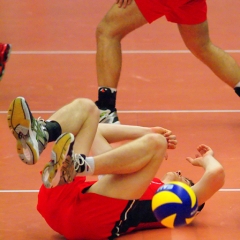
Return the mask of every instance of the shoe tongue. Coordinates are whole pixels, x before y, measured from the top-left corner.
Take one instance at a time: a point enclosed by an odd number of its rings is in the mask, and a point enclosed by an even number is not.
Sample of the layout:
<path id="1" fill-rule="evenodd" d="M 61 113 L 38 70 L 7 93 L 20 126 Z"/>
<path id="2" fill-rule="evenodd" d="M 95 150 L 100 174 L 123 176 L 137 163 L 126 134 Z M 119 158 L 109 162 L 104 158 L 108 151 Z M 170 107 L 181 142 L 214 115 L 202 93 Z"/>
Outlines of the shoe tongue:
<path id="1" fill-rule="evenodd" d="M 74 154 L 72 158 L 72 159 L 74 163 L 74 168 L 76 172 L 83 172 L 85 168 L 85 160 L 86 156 L 83 154 Z"/>
<path id="2" fill-rule="evenodd" d="M 79 171 L 78 170 L 81 165 L 82 162 L 81 159 L 82 161 L 81 156 L 80 154 L 73 154 L 72 158 L 74 163 L 74 167 L 75 171 Z"/>

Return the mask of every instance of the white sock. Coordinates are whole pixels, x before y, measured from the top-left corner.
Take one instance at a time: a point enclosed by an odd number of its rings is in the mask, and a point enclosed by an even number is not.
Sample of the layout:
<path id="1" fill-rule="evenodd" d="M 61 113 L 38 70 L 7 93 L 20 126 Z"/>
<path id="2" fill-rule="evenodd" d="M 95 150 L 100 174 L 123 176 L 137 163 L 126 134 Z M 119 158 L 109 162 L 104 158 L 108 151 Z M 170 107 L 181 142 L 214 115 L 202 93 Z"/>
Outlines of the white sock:
<path id="1" fill-rule="evenodd" d="M 240 87 L 240 82 L 238 82 L 234 88 L 239 87 Z"/>
<path id="2" fill-rule="evenodd" d="M 85 160 L 85 168 L 83 172 L 78 172 L 77 176 L 78 175 L 85 176 L 93 175 L 94 174 L 95 166 L 95 162 L 93 157 L 86 157 Z"/>

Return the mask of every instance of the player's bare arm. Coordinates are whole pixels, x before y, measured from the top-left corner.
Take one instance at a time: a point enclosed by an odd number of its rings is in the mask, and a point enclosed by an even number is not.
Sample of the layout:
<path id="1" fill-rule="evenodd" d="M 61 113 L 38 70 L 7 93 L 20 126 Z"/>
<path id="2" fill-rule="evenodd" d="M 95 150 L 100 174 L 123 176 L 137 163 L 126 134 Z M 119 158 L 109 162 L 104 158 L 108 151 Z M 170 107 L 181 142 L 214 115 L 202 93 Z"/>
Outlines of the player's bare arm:
<path id="1" fill-rule="evenodd" d="M 201 179 L 192 187 L 197 196 L 198 200 L 198 204 L 200 205 L 207 201 L 215 193 L 223 186 L 225 178 L 225 174 L 224 169 L 220 162 L 216 159 L 214 158 L 213 154 L 213 150 L 209 147 L 207 145 L 201 144 L 197 149 L 199 153 L 198 154 L 197 153 L 195 158 L 187 157 L 186 160 L 192 164 L 194 166 L 198 166 L 203 168 L 205 172 L 204 173 Z"/>

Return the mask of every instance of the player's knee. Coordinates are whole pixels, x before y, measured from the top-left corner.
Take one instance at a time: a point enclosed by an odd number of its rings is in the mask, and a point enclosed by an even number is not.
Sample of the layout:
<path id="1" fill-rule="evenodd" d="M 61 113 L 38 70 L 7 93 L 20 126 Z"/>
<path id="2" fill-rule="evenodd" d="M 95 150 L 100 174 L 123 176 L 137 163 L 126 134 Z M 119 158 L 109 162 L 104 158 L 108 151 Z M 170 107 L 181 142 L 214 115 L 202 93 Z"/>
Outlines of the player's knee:
<path id="1" fill-rule="evenodd" d="M 162 152 L 162 150 L 165 151 L 166 151 L 167 147 L 167 141 L 165 137 L 163 135 L 157 134 L 156 139 L 157 143 L 157 147 L 158 151 L 160 148 Z"/>
<path id="2" fill-rule="evenodd" d="M 240 97 L 240 87 L 235 87 L 234 89 L 236 94 Z"/>
<path id="3" fill-rule="evenodd" d="M 75 99 L 72 103 L 75 110 L 75 111 L 79 111 L 81 114 L 85 114 L 86 113 L 91 114 L 91 116 L 93 116 L 95 115 L 99 117 L 99 110 L 96 105 L 92 100 L 85 98 L 77 98 L 79 99 Z"/>
<path id="4" fill-rule="evenodd" d="M 124 31 L 121 30 L 121 26 L 116 22 L 108 20 L 103 19 L 98 25 L 96 29 L 95 35 L 98 42 L 101 41 L 108 40 L 112 40 L 112 39 L 121 41 L 120 40 L 124 37 Z"/>
<path id="5" fill-rule="evenodd" d="M 160 151 L 158 150 L 165 151 L 167 147 L 167 142 L 165 137 L 160 134 L 159 134 L 151 133 L 153 134 L 144 135 L 146 136 L 146 140 L 147 144 L 151 145 L 148 147 L 153 147 L 151 148 L 155 151 Z"/>
<path id="6" fill-rule="evenodd" d="M 104 37 L 106 38 L 111 37 L 113 29 L 112 25 L 110 24 L 112 23 L 108 23 L 108 21 L 104 19 L 98 24 L 98 25 L 96 29 L 95 35 L 96 33 L 96 38 L 99 39 Z"/>
<path id="7" fill-rule="evenodd" d="M 97 27 L 96 30 L 95 34 L 97 39 L 98 39 L 104 34 L 105 30 L 104 23 L 100 22 Z"/>

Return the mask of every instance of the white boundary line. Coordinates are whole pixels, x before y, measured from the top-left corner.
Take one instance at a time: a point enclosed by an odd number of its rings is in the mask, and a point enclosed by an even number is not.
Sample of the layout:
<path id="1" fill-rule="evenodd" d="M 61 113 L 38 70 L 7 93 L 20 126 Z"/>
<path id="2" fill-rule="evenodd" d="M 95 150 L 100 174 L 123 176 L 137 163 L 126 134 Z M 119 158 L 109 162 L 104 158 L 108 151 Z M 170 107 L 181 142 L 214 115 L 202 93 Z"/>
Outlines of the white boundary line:
<path id="1" fill-rule="evenodd" d="M 0 193 L 30 193 L 39 192 L 39 190 L 0 190 Z"/>
<path id="2" fill-rule="evenodd" d="M 236 113 L 240 112 L 240 110 L 131 110 L 127 111 L 117 111 L 120 113 Z M 96 51 L 12 51 L 11 54 L 20 55 L 37 55 L 46 54 L 50 55 L 71 54 L 85 55 L 90 54 L 96 54 Z M 127 51 L 122 51 L 124 55 L 125 54 L 181 54 L 192 53 L 188 50 L 125 50 Z M 0 193 L 28 193 L 39 192 L 39 190 L 0 190 Z M 240 189 L 221 189 L 218 191 L 227 192 L 240 192 Z M 32 113 L 52 113 L 56 111 L 54 111 L 32 111 Z M 240 53 L 240 50 L 225 50 L 226 52 L 233 53 Z M 5 114 L 8 112 L 6 111 L 0 111 L 0 114 Z"/>
<path id="3" fill-rule="evenodd" d="M 39 192 L 39 190 L 0 190 L 0 193 L 34 193 Z M 231 189 L 233 188 L 228 189 L 230 188 L 226 189 L 221 189 L 218 191 L 223 192 L 240 192 L 240 189 L 238 188 L 234 189 L 236 188 Z"/>
<path id="4" fill-rule="evenodd" d="M 218 191 L 225 192 L 240 192 L 240 189 L 236 188 L 238 189 L 221 189 Z"/>
<path id="5" fill-rule="evenodd" d="M 118 113 L 122 113 L 126 114 L 133 113 L 144 113 L 142 114 L 149 113 L 240 113 L 240 110 L 118 110 Z M 42 114 L 53 113 L 56 112 L 52 110 L 50 111 L 41 111 L 35 110 L 37 111 L 30 111 L 33 113 Z M 7 111 L 0 111 L 0 114 L 7 114 Z"/>
<path id="6" fill-rule="evenodd" d="M 87 55 L 96 54 L 96 51 L 94 50 L 87 50 L 83 51 L 79 50 L 80 51 L 75 50 L 77 51 L 12 51 L 11 54 L 22 55 L 39 55 L 44 54 L 53 55 L 68 54 Z M 123 50 L 122 53 L 125 54 L 185 54 L 192 53 L 188 50 Z M 240 50 L 225 50 L 226 52 L 231 53 L 240 53 Z"/>

